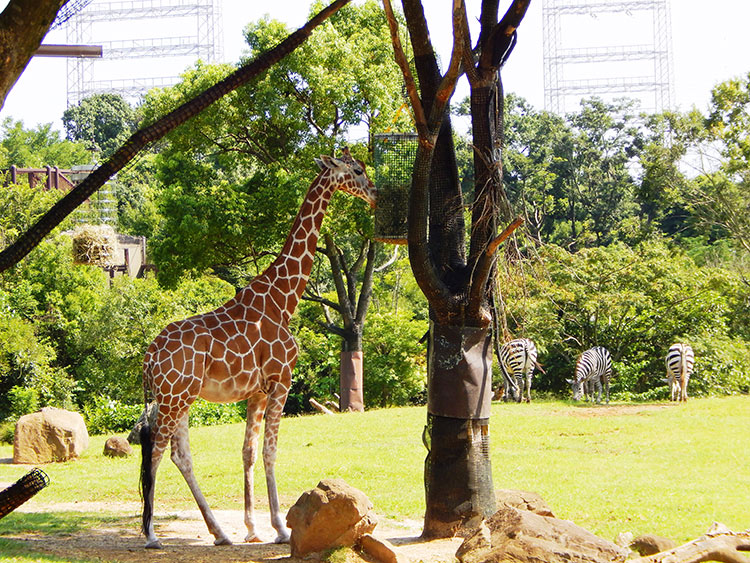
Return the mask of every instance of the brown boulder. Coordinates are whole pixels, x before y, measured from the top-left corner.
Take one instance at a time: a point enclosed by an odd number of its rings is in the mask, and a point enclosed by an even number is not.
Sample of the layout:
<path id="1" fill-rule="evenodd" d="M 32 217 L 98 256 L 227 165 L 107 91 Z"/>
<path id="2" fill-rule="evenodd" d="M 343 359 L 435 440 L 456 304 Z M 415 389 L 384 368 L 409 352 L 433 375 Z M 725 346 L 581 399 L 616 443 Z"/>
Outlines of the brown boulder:
<path id="1" fill-rule="evenodd" d="M 350 486 L 340 479 L 321 480 L 316 488 L 304 493 L 290 509 L 287 515 L 287 525 L 291 530 L 290 544 L 292 557 L 303 557 L 311 553 L 319 552 L 338 547 L 352 547 L 362 535 L 372 532 L 377 524 L 377 519 L 372 504 L 364 493 Z"/>
<path id="2" fill-rule="evenodd" d="M 483 563 L 511 561 L 515 562 L 576 563 L 613 563 L 625 561 L 629 551 L 598 537 L 568 521 L 540 515 L 508 506 L 503 506 L 470 537 L 465 540 L 455 555 L 461 563 Z"/>
<path id="3" fill-rule="evenodd" d="M 109 437 L 105 443 L 103 451 L 103 455 L 110 457 L 126 457 L 132 454 L 133 449 L 125 438 L 117 437 Z"/>
<path id="4" fill-rule="evenodd" d="M 67 460 L 79 457 L 82 452 L 88 447 L 89 437 L 83 417 L 78 413 L 52 407 L 45 407 L 40 411 L 22 416 L 16 423 L 14 441 L 13 463 L 20 464 L 39 464 Z"/>

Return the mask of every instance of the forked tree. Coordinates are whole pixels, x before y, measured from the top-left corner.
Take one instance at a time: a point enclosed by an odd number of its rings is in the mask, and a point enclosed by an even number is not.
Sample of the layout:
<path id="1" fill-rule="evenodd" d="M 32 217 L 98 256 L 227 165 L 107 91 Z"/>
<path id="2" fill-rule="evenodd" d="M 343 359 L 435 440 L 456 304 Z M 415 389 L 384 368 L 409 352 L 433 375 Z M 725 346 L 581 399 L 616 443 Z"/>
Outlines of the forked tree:
<path id="1" fill-rule="evenodd" d="M 427 537 L 447 537 L 495 512 L 495 505 L 489 454 L 489 418 L 492 352 L 490 327 L 492 288 L 490 281 L 498 247 L 517 222 L 498 235 L 499 227 L 510 222 L 511 212 L 503 189 L 501 164 L 503 97 L 500 69 L 514 47 L 518 27 L 531 0 L 513 0 L 505 15 L 499 19 L 499 0 L 481 1 L 480 34 L 472 46 L 464 0 L 452 1 L 453 40 L 452 54 L 447 70 L 442 74 L 430 37 L 421 0 L 401 0 L 414 55 L 415 79 L 402 48 L 397 24 L 389 0 L 384 0 L 397 62 L 401 67 L 414 113 L 419 142 L 415 160 L 410 194 L 408 245 L 412 271 L 430 306 L 430 326 L 428 344 L 428 413 L 424 438 L 428 451 L 425 468 L 426 511 L 423 535 Z M 474 190 L 465 203 L 461 191 L 448 106 L 458 78 L 465 73 L 470 85 L 474 179 Z M 471 207 L 470 239 L 467 246 L 464 219 L 465 204 Z"/>

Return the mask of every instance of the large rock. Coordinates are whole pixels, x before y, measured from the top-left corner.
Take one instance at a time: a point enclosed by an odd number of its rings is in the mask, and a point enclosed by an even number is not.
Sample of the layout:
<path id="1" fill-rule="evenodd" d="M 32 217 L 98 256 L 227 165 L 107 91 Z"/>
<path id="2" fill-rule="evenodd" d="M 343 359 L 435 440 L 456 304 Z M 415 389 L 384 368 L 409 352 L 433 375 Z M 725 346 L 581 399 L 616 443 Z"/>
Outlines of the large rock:
<path id="1" fill-rule="evenodd" d="M 377 519 L 372 504 L 363 492 L 350 486 L 341 479 L 327 479 L 319 482 L 317 488 L 304 492 L 287 514 L 287 525 L 291 530 L 290 544 L 292 557 L 300 557 L 338 547 L 352 547 L 362 535 L 372 532 L 377 524 Z"/>
<path id="2" fill-rule="evenodd" d="M 41 411 L 23 416 L 16 423 L 14 443 L 13 463 L 22 464 L 38 464 L 68 460 L 79 457 L 89 444 L 89 437 L 83 417 L 78 413 L 52 407 L 45 407 Z"/>
<path id="3" fill-rule="evenodd" d="M 483 563 L 512 561 L 516 563 L 526 562 L 565 563 L 615 563 L 625 561 L 629 551 L 598 537 L 568 521 L 540 515 L 508 506 L 503 506 L 470 537 L 466 539 L 455 555 L 461 563 Z"/>

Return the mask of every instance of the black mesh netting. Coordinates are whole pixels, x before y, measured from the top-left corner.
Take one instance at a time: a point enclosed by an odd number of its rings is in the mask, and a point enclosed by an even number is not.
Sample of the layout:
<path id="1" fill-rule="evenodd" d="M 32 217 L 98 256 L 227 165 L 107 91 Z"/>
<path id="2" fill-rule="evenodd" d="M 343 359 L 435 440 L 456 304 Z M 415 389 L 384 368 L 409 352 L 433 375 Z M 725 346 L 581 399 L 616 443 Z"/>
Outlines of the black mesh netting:
<path id="1" fill-rule="evenodd" d="M 423 438 L 428 451 L 425 463 L 425 484 L 427 504 L 424 537 L 443 537 L 455 535 L 462 528 L 470 528 L 496 511 L 492 479 L 489 442 L 490 390 L 492 353 L 489 332 L 485 329 L 443 326 L 431 323 L 428 350 L 428 416 Z"/>
<path id="2" fill-rule="evenodd" d="M 388 133 L 374 135 L 373 142 L 375 173 L 374 183 L 377 189 L 377 203 L 374 215 L 374 236 L 376 240 L 394 244 L 406 244 L 408 232 L 407 220 L 409 205 L 409 197 L 413 167 L 418 144 L 418 137 L 416 133 Z"/>
<path id="3" fill-rule="evenodd" d="M 22 477 L 12 485 L 0 492 L 0 518 L 5 516 L 20 506 L 49 484 L 49 478 L 42 470 L 35 468 Z"/>
<path id="4" fill-rule="evenodd" d="M 489 446 L 489 420 L 472 420 L 444 417 L 428 414 L 428 421 L 425 430 L 425 445 L 429 446 L 425 464 L 425 489 L 427 504 L 424 533 L 425 537 L 443 537 L 455 535 L 460 528 L 475 526 L 480 520 L 493 514 L 496 508 L 493 488 Z"/>

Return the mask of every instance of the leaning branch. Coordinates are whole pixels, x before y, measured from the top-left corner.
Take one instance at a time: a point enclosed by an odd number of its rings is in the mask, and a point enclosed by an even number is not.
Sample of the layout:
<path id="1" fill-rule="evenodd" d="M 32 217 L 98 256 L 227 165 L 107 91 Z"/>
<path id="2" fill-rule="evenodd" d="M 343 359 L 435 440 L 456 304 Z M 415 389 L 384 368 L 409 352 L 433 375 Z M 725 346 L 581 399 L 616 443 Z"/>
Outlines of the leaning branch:
<path id="1" fill-rule="evenodd" d="M 500 244 L 505 240 L 523 223 L 523 219 L 518 217 L 509 225 L 504 230 L 500 235 L 496 237 L 489 243 L 486 251 L 479 256 L 472 280 L 468 305 L 469 311 L 479 311 L 483 296 L 491 270 L 495 260 L 495 253 Z"/>
<path id="2" fill-rule="evenodd" d="M 341 8 L 351 0 L 335 0 L 332 4 L 322 10 L 304 25 L 272 49 L 263 53 L 212 87 L 177 108 L 151 125 L 136 132 L 106 161 L 73 190 L 60 200 L 25 233 L 10 246 L 0 253 L 0 273 L 16 264 L 24 257 L 54 228 L 67 216 L 101 187 L 113 175 L 120 170 L 138 154 L 144 147 L 159 139 L 227 94 L 237 89 L 275 64 L 303 43 L 316 27 Z"/>

